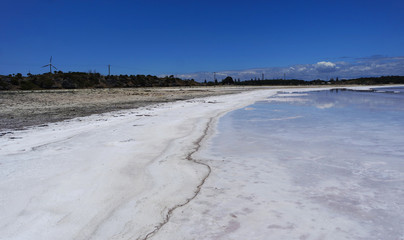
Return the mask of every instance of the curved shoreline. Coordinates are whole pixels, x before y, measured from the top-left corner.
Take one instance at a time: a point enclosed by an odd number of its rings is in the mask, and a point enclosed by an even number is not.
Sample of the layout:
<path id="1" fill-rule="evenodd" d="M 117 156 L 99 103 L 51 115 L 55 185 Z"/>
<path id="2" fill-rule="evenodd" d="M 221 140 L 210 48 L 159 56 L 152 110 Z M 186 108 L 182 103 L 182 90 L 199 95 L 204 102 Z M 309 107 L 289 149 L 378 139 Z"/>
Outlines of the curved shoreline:
<path id="1" fill-rule="evenodd" d="M 296 89 L 307 88 L 307 86 L 218 86 L 214 87 L 183 87 L 159 88 L 91 89 L 61 90 L 12 91 L 0 91 L 0 136 L 15 130 L 22 130 L 30 127 L 39 126 L 44 127 L 51 123 L 75 118 L 88 116 L 94 114 L 101 114 L 115 111 L 146 107 L 154 104 L 172 102 L 197 98 L 230 94 L 234 94 L 248 91 L 268 89 L 278 90 L 279 89 Z M 331 87 L 329 86 L 310 86 L 310 88 L 322 89 Z M 352 86 L 332 86 L 332 88 L 352 88 Z M 369 86 L 361 86 L 361 88 L 369 88 Z"/>

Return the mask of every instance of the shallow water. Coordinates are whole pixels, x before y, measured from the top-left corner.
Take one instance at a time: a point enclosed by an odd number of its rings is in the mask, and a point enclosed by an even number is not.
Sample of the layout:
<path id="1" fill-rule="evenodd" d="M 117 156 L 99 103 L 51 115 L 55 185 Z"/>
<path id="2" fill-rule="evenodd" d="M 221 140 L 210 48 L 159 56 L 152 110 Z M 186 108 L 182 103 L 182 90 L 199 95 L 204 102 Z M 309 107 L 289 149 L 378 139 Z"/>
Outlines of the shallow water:
<path id="1" fill-rule="evenodd" d="M 297 191 L 313 203 L 321 205 L 328 211 L 357 223 L 374 239 L 399 239 L 403 237 L 402 224 L 404 221 L 404 96 L 402 88 L 392 91 L 364 92 L 337 90 L 289 94 L 280 94 L 245 108 L 230 113 L 223 118 L 219 125 L 220 133 L 214 141 L 213 152 L 231 152 L 246 161 L 252 161 L 253 157 L 276 159 L 276 164 L 286 169 Z"/>
<path id="2" fill-rule="evenodd" d="M 182 210 L 180 214 L 175 214 L 162 235 L 168 239 L 388 239 L 403 239 L 404 205 L 404 125 L 402 121 L 404 114 L 404 95 L 400 93 L 340 90 L 298 93 L 280 93 L 268 99 L 229 113 L 220 119 L 217 134 L 197 156 L 210 165 L 212 172 L 198 197 Z"/>

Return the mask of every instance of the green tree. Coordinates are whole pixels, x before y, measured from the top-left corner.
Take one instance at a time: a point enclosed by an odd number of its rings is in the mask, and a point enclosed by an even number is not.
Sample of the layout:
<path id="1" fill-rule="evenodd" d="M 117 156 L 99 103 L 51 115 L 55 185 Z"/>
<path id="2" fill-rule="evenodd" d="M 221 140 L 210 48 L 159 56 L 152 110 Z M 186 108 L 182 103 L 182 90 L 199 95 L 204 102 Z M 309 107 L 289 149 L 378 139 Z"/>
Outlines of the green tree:
<path id="1" fill-rule="evenodd" d="M 222 80 L 222 84 L 227 85 L 234 84 L 234 81 L 232 77 L 228 76 L 226 78 Z"/>

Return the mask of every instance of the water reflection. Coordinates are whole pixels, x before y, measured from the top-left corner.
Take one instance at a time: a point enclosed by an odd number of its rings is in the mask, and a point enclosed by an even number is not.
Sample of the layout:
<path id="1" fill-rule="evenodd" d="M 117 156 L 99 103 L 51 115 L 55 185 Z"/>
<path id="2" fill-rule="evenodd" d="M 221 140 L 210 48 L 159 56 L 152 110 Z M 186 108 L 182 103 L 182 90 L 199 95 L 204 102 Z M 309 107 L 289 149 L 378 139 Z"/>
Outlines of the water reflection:
<path id="1" fill-rule="evenodd" d="M 404 91 L 387 89 L 382 91 L 353 91 L 336 89 L 329 91 L 319 91 L 287 94 L 281 93 L 243 109 L 232 112 L 223 117 L 219 126 L 220 134 L 215 140 L 215 151 L 226 152 L 244 159 L 264 159 L 270 162 L 271 168 L 287 170 L 293 180 L 292 185 L 295 192 L 306 199 L 326 207 L 335 214 L 360 223 L 367 222 L 363 228 L 374 236 L 367 239 L 396 239 L 404 233 L 401 226 L 404 219 L 404 210 L 403 206 L 404 192 L 402 187 L 404 183 L 404 125 L 402 121 L 404 117 Z"/>
<path id="2" fill-rule="evenodd" d="M 364 111 L 382 112 L 389 111 L 393 111 L 404 112 L 404 88 L 383 88 L 383 89 L 364 91 L 355 91 L 343 89 L 334 89 L 327 91 L 317 91 L 309 92 L 303 95 L 298 96 L 294 95 L 290 96 L 286 95 L 280 96 L 275 96 L 269 99 L 272 102 L 283 102 L 287 97 L 287 101 L 290 104 L 310 106 L 311 105 L 320 109 L 337 108 L 344 108 L 348 107 L 357 109 L 361 109 Z"/>

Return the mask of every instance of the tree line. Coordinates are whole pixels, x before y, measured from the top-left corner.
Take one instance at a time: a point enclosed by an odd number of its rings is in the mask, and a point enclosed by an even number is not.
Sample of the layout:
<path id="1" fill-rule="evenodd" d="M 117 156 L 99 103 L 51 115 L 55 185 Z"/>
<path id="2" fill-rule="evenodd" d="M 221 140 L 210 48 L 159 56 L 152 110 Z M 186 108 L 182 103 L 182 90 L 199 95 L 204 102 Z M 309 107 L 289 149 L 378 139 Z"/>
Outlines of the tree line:
<path id="1" fill-rule="evenodd" d="M 72 72 L 66 73 L 59 71 L 52 74 L 48 73 L 35 75 L 29 74 L 25 77 L 19 74 L 4 76 L 0 76 L 0 90 L 29 90 L 52 89 L 69 89 L 92 88 L 117 88 L 140 87 L 163 87 L 186 86 L 197 86 L 200 84 L 193 79 L 185 80 L 172 76 L 160 77 L 149 75 L 115 75 L 105 76 L 98 73 Z"/>
<path id="2" fill-rule="evenodd" d="M 350 85 L 354 84 L 363 85 L 392 84 L 404 84 L 404 76 L 388 76 L 350 79 L 330 79 L 329 81 L 319 80 L 308 81 L 296 79 L 267 79 L 259 80 L 255 79 L 240 81 L 240 79 L 234 79 L 229 76 L 221 80 L 198 82 L 193 79 L 182 79 L 172 76 L 159 77 L 150 75 L 115 75 L 105 76 L 98 73 L 90 72 L 69 72 L 65 73 L 61 71 L 56 72 L 40 74 L 35 75 L 31 74 L 24 76 L 21 74 L 0 75 L 0 90 L 29 90 L 52 89 L 68 89 L 91 88 L 125 88 L 148 87 L 167 87 L 190 86 L 205 86 L 228 85 L 253 86 L 268 86 L 287 85 L 291 86 L 304 85 Z"/>

